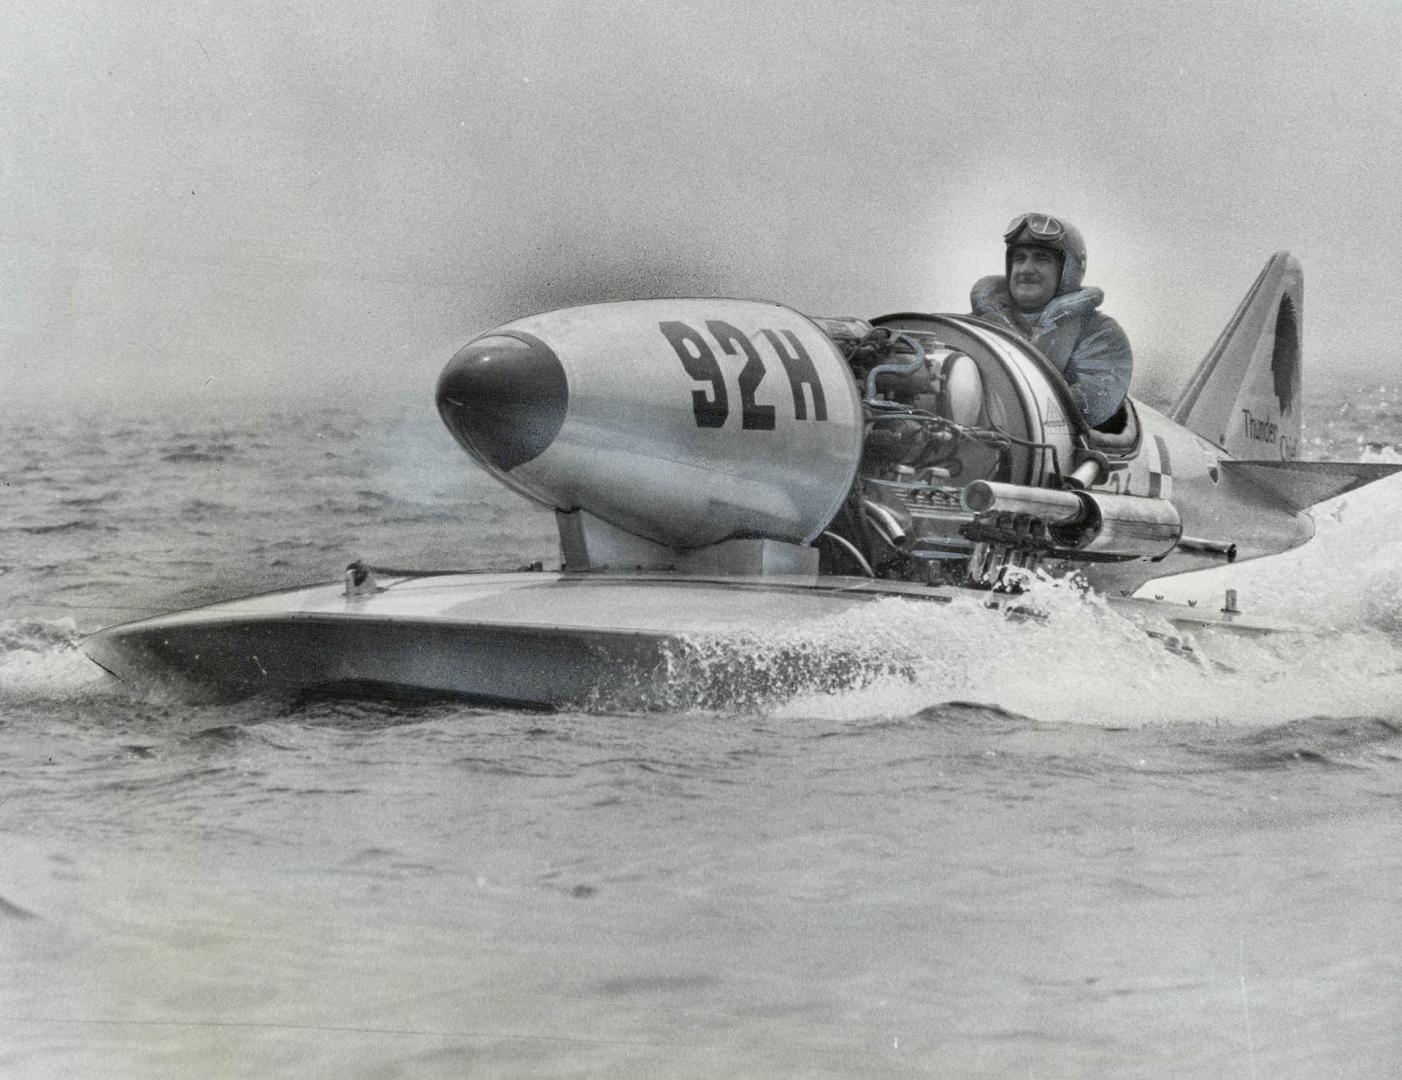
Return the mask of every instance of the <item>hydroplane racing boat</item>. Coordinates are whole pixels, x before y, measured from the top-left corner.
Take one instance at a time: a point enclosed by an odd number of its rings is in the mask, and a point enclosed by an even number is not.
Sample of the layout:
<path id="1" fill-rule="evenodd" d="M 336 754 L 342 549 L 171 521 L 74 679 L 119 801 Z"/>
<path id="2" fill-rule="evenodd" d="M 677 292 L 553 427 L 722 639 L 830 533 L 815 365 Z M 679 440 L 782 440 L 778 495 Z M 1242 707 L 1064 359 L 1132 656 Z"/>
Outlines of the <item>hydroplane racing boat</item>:
<path id="1" fill-rule="evenodd" d="M 192 696 L 227 698 L 263 693 L 407 694 L 527 707 L 677 707 L 678 670 L 706 659 L 706 703 L 857 684 L 890 662 L 882 656 L 771 652 L 758 663 L 754 643 L 851 617 L 865 605 L 946 603 L 963 596 L 1014 609 L 1029 575 L 1078 569 L 1116 610 L 1165 638 L 1204 632 L 1267 633 L 1284 628 L 1243 614 L 1136 600 L 1128 594 L 1153 578 L 1287 551 L 1314 534 L 1307 507 L 1394 471 L 1398 466 L 1299 461 L 1301 268 L 1284 253 L 1273 256 L 1171 411 L 1163 414 L 1132 398 L 1100 429 L 1090 427 L 1058 372 L 1030 345 L 998 326 L 965 315 L 899 314 L 872 319 L 809 317 L 775 303 L 728 299 L 653 299 L 576 307 L 524 317 L 472 340 L 449 361 L 437 384 L 437 410 L 463 449 L 503 484 L 555 510 L 561 546 L 558 570 L 404 575 L 352 563 L 343 579 L 113 626 L 84 639 L 86 654 L 121 680 Z"/>

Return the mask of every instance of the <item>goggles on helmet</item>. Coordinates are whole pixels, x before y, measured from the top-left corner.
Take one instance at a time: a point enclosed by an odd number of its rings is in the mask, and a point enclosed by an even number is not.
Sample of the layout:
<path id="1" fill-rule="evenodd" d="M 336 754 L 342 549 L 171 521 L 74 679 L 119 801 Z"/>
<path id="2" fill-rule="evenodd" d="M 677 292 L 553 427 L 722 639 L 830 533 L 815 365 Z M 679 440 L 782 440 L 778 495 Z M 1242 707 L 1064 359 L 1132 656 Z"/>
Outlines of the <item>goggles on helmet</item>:
<path id="1" fill-rule="evenodd" d="M 1044 242 L 1054 242 L 1066 235 L 1066 228 L 1060 220 L 1052 216 L 1044 214 L 1025 213 L 1017 216 L 1009 224 L 1003 235 L 1005 243 L 1011 244 L 1021 232 L 1025 228 L 1033 239 Z"/>

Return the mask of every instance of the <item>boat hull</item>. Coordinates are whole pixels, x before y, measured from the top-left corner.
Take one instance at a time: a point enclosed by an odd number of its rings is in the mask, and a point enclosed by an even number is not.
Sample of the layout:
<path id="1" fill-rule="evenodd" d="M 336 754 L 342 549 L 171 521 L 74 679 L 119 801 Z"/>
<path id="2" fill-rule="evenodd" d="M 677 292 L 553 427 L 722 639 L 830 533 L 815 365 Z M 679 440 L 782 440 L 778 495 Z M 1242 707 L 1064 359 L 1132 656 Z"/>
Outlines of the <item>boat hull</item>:
<path id="1" fill-rule="evenodd" d="M 229 700 L 261 694 L 310 694 L 459 699 L 482 704 L 529 708 L 670 708 L 752 702 L 802 689 L 842 689 L 890 667 L 888 657 L 846 646 L 848 652 L 772 648 L 776 636 L 803 641 L 802 628 L 840 619 L 859 606 L 886 599 L 945 603 L 969 590 L 845 577 L 701 577 L 655 574 L 519 572 L 382 578 L 373 591 L 349 595 L 342 581 L 266 594 L 110 627 L 83 640 L 82 647 L 93 660 L 126 683 L 187 700 Z M 1119 598 L 1111 602 L 1129 616 L 1190 631 L 1216 627 L 1247 633 L 1269 632 L 1277 626 Z M 1017 604 L 1016 598 L 983 593 L 987 603 Z"/>

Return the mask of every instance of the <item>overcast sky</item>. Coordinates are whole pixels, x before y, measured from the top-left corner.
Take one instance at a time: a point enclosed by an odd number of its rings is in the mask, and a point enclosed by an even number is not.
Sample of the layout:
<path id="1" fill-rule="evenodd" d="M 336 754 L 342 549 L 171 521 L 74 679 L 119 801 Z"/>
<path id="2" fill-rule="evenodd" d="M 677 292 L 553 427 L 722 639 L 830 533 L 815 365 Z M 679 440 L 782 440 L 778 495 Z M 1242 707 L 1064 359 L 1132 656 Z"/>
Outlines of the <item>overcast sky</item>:
<path id="1" fill-rule="evenodd" d="M 1395 370 L 1395 256 L 1402 251 L 1402 3 L 1096 4 L 676 0 L 576 3 L 506 0 L 455 3 L 7 0 L 0 83 L 0 381 L 8 408 L 48 395 L 276 398 L 338 392 L 347 379 L 391 396 L 430 395 L 442 363 L 468 338 L 521 313 L 591 300 L 644 295 L 719 294 L 772 298 L 811 314 L 874 315 L 893 310 L 966 310 L 972 280 L 1001 267 L 1001 228 L 1016 211 L 1037 208 L 1066 215 L 1088 236 L 1089 275 L 1135 343 L 1140 388 L 1173 388 L 1188 375 L 1272 251 L 1288 248 L 1305 264 L 1306 385 L 1328 381 L 1330 371 Z"/>

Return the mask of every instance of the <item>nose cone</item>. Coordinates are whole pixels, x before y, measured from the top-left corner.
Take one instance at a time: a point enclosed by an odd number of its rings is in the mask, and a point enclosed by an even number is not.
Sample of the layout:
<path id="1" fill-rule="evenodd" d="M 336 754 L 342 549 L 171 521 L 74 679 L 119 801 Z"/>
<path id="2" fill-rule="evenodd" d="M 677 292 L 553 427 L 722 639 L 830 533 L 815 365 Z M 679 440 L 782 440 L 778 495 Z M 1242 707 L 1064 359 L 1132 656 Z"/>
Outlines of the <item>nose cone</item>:
<path id="1" fill-rule="evenodd" d="M 568 388 L 563 366 L 553 351 L 539 338 L 514 330 L 482 336 L 462 348 L 445 367 L 437 384 L 436 399 L 440 416 L 461 446 L 487 466 L 506 472 L 535 458 L 549 446 L 564 424 L 568 403 Z"/>

